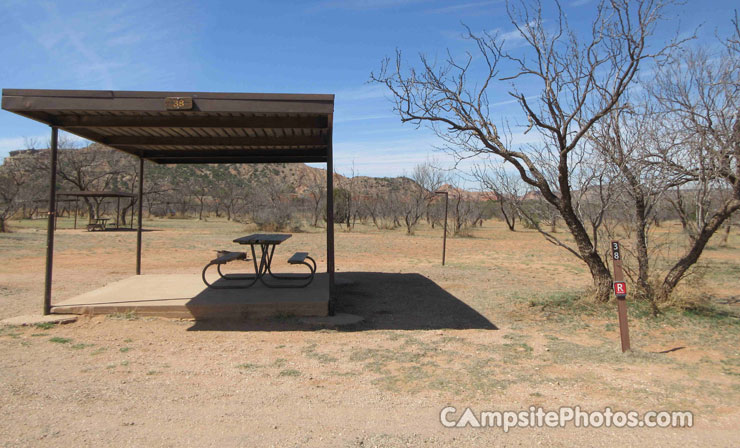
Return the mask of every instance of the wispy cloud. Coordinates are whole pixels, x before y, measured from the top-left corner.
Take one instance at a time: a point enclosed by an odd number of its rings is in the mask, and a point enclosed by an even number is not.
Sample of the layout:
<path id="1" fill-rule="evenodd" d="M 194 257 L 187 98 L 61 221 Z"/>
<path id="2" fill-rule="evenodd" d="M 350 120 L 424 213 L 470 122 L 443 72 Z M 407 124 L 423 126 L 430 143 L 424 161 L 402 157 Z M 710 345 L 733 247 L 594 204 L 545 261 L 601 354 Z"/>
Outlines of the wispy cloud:
<path id="1" fill-rule="evenodd" d="M 161 53 L 170 54 L 173 47 L 187 41 L 192 33 L 185 35 L 178 31 L 177 25 L 188 12 L 188 8 L 167 9 L 167 15 L 157 10 L 160 6 L 151 6 L 147 14 L 142 14 L 142 6 L 123 3 L 78 6 L 74 4 L 61 6 L 56 3 L 30 1 L 9 9 L 2 11 L 18 24 L 24 35 L 23 39 L 33 42 L 45 51 L 45 59 L 59 65 L 59 82 L 87 88 L 115 89 L 123 82 L 132 83 L 151 74 L 152 64 L 146 63 Z"/>
<path id="2" fill-rule="evenodd" d="M 366 10 L 383 9 L 396 8 L 413 4 L 424 3 L 432 0 L 328 0 L 319 3 L 310 9 L 316 10 L 337 9 L 361 11 Z"/>
<path id="3" fill-rule="evenodd" d="M 517 29 L 513 29 L 506 31 L 500 28 L 497 28 L 490 31 L 483 30 L 479 31 L 473 31 L 473 34 L 477 36 L 483 36 L 487 33 L 492 36 L 496 36 L 497 41 L 504 41 L 504 48 L 514 48 L 523 45 L 525 41 L 521 34 Z M 447 39 L 457 41 L 469 41 L 467 31 L 457 31 L 443 30 L 440 31 L 441 35 Z"/>
<path id="4" fill-rule="evenodd" d="M 399 118 L 395 115 L 389 114 L 376 114 L 374 115 L 362 115 L 358 116 L 346 115 L 338 115 L 334 122 L 337 123 L 348 122 L 365 121 L 372 120 L 391 119 L 395 119 Z"/>
<path id="5" fill-rule="evenodd" d="M 359 87 L 344 89 L 337 91 L 335 94 L 337 101 L 355 101 L 384 98 L 389 93 L 385 86 L 378 84 L 365 84 Z"/>
<path id="6" fill-rule="evenodd" d="M 497 4 L 503 3 L 503 0 L 491 0 L 487 1 L 482 1 L 472 2 L 447 6 L 428 10 L 427 13 L 436 14 L 443 14 L 465 12 L 471 12 L 480 13 L 482 8 L 492 5 Z"/>

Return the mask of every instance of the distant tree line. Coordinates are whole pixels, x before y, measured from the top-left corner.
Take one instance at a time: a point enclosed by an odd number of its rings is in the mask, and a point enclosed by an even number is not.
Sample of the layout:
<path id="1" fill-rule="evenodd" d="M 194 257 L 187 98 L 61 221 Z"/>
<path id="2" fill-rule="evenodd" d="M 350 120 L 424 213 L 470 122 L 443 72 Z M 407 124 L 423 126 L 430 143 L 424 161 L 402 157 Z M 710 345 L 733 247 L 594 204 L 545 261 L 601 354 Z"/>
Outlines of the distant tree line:
<path id="1" fill-rule="evenodd" d="M 161 165 L 145 163 L 143 208 L 145 215 L 156 217 L 205 219 L 214 217 L 254 224 L 261 230 L 297 230 L 303 226 L 326 227 L 326 172 L 320 169 L 282 164 L 264 165 Z M 455 186 L 456 178 L 430 163 L 424 162 L 415 167 L 409 176 L 377 179 L 357 175 L 354 171 L 347 176 L 335 175 L 334 204 L 335 223 L 350 232 L 358 222 L 384 230 L 403 228 L 409 234 L 413 234 L 422 221 L 434 227 L 442 222 L 444 215 L 443 204 L 436 190 L 443 188 L 450 193 L 450 232 L 456 235 L 466 235 L 470 229 L 493 216 L 491 205 Z M 60 142 L 56 191 L 60 192 L 91 191 L 116 191 L 136 194 L 138 186 L 138 161 L 129 155 L 97 144 L 79 148 L 63 138 Z M 12 218 L 32 218 L 46 211 L 48 200 L 49 149 L 39 149 L 37 142 L 27 142 L 30 149 L 13 152 L 0 167 L 0 217 L 3 231 L 7 230 L 6 222 Z M 79 201 L 79 216 L 93 218 L 114 212 L 113 202 L 104 198 L 82 197 Z M 131 216 L 131 207 L 138 208 L 136 199 L 122 201 L 122 224 L 126 225 Z M 75 206 L 71 201 L 57 204 L 59 215 L 70 214 Z"/>

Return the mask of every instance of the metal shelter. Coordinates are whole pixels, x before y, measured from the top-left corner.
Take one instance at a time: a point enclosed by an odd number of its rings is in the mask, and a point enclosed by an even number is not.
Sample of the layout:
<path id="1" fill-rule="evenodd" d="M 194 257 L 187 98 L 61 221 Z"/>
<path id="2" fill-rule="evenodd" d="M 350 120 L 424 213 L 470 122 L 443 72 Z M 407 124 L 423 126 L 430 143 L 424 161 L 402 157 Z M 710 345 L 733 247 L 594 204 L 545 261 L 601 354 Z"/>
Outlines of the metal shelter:
<path id="1" fill-rule="evenodd" d="M 330 299 L 334 301 L 334 245 L 332 136 L 334 105 L 334 95 L 236 93 L 123 91 L 9 89 L 2 89 L 2 108 L 51 126 L 50 182 L 44 303 L 44 314 L 50 314 L 51 304 L 54 234 L 56 208 L 56 175 L 59 129 L 139 157 L 136 274 L 141 275 L 143 178 L 145 159 L 160 164 L 199 163 L 327 163 L 327 270 L 329 277 Z"/>
<path id="2" fill-rule="evenodd" d="M 77 191 L 73 192 L 56 192 L 56 202 L 62 201 L 75 202 L 74 219 L 74 229 L 76 229 L 77 225 L 79 198 L 83 198 L 87 197 L 94 198 L 116 198 L 117 202 L 116 223 L 116 228 L 119 228 L 119 222 L 121 217 L 120 208 L 120 202 L 121 198 L 126 198 L 130 200 L 131 212 L 131 219 L 130 224 L 132 229 L 133 227 L 134 212 L 133 203 L 136 194 L 114 191 Z"/>

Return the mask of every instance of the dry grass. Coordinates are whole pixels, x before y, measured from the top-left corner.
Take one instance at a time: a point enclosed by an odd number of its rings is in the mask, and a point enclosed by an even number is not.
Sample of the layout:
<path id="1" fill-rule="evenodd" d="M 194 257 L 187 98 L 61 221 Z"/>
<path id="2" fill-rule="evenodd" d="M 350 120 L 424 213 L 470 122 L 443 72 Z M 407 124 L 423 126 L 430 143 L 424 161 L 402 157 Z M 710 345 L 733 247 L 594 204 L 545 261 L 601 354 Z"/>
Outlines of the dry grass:
<path id="1" fill-rule="evenodd" d="M 740 437 L 736 423 L 740 413 L 740 321 L 735 317 L 738 305 L 724 299 L 740 294 L 740 238 L 734 234 L 727 248 L 711 246 L 702 263 L 707 267 L 703 292 L 724 302 L 711 307 L 651 317 L 647 305 L 629 303 L 633 353 L 620 354 L 614 304 L 597 305 L 578 299 L 589 284 L 588 273 L 577 260 L 528 231 L 511 233 L 498 223 L 488 223 L 469 237 L 448 240 L 448 267 L 440 267 L 440 231 L 423 228 L 412 236 L 365 227 L 337 232 L 337 265 L 341 276 L 353 283 L 340 288 L 340 308 L 365 316 L 365 323 L 344 329 L 309 329 L 288 316 L 268 322 L 224 325 L 120 315 L 83 319 L 75 324 L 37 328 L 0 328 L 0 394 L 3 398 L 0 446 L 54 446 L 70 444 L 224 446 L 249 445 L 302 446 L 441 446 L 610 444 L 617 435 L 623 444 L 734 445 Z M 696 413 L 697 427 L 690 430 L 518 430 L 505 435 L 497 430 L 446 431 L 438 422 L 438 411 L 447 404 L 485 409 L 526 409 L 531 405 L 555 409 L 565 405 L 626 410 L 689 409 Z M 55 269 L 55 301 L 133 274 L 135 233 L 91 233 L 63 229 L 58 233 Z M 230 240 L 252 230 L 223 221 L 149 220 L 144 238 L 144 272 L 198 272 L 213 250 L 231 247 Z M 37 221 L 15 223 L 15 233 L 0 236 L 0 317 L 38 312 L 43 288 L 43 227 Z M 315 253 L 321 269 L 325 266 L 323 230 L 295 234 L 286 244 L 285 253 L 300 249 Z"/>

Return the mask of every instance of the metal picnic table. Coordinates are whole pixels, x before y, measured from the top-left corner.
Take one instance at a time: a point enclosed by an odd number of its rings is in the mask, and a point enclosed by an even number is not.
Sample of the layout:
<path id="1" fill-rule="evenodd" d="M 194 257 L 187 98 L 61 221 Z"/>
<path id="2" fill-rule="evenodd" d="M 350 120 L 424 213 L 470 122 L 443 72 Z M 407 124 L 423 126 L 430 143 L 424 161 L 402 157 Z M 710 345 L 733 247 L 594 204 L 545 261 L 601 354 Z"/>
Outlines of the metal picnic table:
<path id="1" fill-rule="evenodd" d="M 247 261 L 246 253 L 238 252 L 219 251 L 220 256 L 209 263 L 203 270 L 203 281 L 211 288 L 247 288 L 253 285 L 258 280 L 268 288 L 295 288 L 304 287 L 312 282 L 316 269 L 316 262 L 305 252 L 296 252 L 287 262 L 291 264 L 302 264 L 307 266 L 311 272 L 307 275 L 297 274 L 274 274 L 271 268 L 276 246 L 290 238 L 292 234 L 252 234 L 233 240 L 237 244 L 250 245 L 255 274 L 225 274 L 221 272 L 221 265 L 236 260 L 242 260 Z M 220 277 L 225 280 L 252 280 L 248 285 L 215 285 L 208 282 L 205 277 L 206 270 L 215 263 Z M 284 284 L 265 282 L 266 275 L 278 281 L 286 281 Z M 256 246 L 261 250 L 258 264 Z M 302 283 L 295 283 L 296 280 L 302 280 Z M 310 264 L 304 260 L 311 260 Z"/>
<path id="2" fill-rule="evenodd" d="M 87 226 L 87 230 L 89 231 L 93 231 L 97 229 L 103 232 L 106 228 L 107 223 L 109 220 L 109 218 L 93 218 Z"/>

